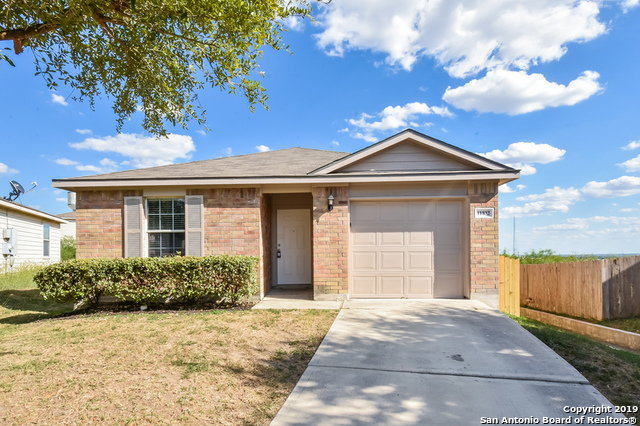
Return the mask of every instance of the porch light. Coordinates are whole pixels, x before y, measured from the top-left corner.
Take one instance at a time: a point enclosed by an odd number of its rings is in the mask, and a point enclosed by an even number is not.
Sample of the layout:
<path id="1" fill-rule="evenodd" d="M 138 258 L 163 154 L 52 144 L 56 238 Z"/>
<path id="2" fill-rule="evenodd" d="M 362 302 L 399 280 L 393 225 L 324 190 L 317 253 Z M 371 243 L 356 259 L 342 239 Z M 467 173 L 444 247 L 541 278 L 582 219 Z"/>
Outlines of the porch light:
<path id="1" fill-rule="evenodd" d="M 328 198 L 328 210 L 331 211 L 333 210 L 334 204 L 334 198 L 332 194 L 330 194 Z"/>

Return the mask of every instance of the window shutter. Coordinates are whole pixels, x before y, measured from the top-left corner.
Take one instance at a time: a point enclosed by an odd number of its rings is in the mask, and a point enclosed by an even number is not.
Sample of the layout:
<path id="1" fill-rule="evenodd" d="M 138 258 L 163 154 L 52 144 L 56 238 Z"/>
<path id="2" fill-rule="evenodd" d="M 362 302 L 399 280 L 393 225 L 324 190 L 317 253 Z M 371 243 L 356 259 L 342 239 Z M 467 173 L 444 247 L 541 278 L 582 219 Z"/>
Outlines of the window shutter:
<path id="1" fill-rule="evenodd" d="M 124 197 L 124 257 L 143 257 L 143 198 L 138 196 L 136 197 Z"/>
<path id="2" fill-rule="evenodd" d="M 203 196 L 199 195 L 185 197 L 186 215 L 185 225 L 186 239 L 186 255 L 193 256 L 204 256 L 204 219 Z"/>

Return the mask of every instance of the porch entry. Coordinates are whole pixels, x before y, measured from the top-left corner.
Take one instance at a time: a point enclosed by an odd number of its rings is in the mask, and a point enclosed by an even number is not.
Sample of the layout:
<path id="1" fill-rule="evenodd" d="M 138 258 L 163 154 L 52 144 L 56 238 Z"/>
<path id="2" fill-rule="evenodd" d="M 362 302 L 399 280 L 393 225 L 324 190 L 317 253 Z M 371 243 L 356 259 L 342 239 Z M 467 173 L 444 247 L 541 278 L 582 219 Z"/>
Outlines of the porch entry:
<path id="1" fill-rule="evenodd" d="M 277 272 L 277 285 L 282 285 L 311 284 L 311 218 L 309 209 L 277 209 L 277 227 L 276 250 Z"/>

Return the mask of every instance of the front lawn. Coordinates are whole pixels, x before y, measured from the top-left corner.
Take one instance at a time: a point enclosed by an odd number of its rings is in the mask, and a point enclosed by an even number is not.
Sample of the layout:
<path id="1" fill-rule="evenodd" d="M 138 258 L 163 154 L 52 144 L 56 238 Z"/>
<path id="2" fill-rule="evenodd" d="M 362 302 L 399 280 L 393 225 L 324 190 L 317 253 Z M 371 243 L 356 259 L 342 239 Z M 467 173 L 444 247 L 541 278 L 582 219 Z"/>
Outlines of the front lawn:
<path id="1" fill-rule="evenodd" d="M 11 424 L 268 424 L 287 398 L 335 318 L 337 311 L 265 311 L 231 310 L 181 312 L 102 314 L 43 319 L 70 310 L 71 306 L 43 301 L 36 289 L 19 290 L 3 288 L 0 294 L 0 424 Z"/>

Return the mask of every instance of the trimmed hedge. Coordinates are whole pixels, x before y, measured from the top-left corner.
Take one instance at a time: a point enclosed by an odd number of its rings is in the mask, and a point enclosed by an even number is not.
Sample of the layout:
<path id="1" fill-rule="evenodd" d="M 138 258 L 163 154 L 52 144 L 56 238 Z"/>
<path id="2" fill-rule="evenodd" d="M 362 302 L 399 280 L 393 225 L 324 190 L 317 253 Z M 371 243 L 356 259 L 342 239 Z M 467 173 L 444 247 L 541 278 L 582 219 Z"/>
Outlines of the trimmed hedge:
<path id="1" fill-rule="evenodd" d="M 257 277 L 258 258 L 247 256 L 211 256 L 209 257 L 182 257 L 73 260 L 47 266 L 35 275 L 34 279 L 44 298 L 60 301 L 72 301 L 76 303 L 96 303 L 101 295 L 110 295 L 122 300 L 130 300 L 141 305 L 166 300 L 193 301 L 201 298 L 210 297 L 236 303 L 255 294 L 258 290 Z"/>

